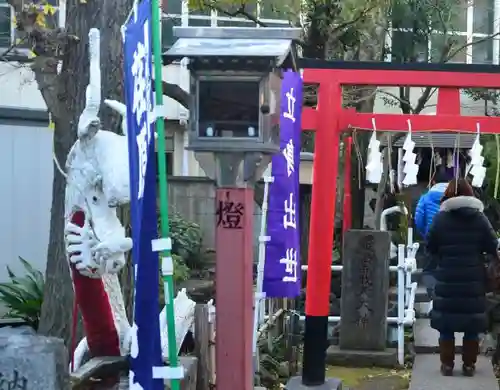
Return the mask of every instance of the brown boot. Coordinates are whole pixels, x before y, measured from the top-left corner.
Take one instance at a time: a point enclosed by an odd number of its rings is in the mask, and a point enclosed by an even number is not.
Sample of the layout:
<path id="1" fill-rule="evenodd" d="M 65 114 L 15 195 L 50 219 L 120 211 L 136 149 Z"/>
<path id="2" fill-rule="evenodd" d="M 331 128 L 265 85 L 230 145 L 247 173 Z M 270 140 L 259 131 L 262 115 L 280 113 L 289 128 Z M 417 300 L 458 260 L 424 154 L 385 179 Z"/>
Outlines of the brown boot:
<path id="1" fill-rule="evenodd" d="M 443 376 L 452 376 L 453 374 L 454 363 L 455 355 L 455 340 L 440 340 L 439 343 L 440 350 L 441 372 Z"/>
<path id="2" fill-rule="evenodd" d="M 475 367 L 477 359 L 479 352 L 479 340 L 463 340 L 463 348 L 462 352 L 463 366 L 462 370 L 464 376 L 472 377 L 475 373 Z"/>

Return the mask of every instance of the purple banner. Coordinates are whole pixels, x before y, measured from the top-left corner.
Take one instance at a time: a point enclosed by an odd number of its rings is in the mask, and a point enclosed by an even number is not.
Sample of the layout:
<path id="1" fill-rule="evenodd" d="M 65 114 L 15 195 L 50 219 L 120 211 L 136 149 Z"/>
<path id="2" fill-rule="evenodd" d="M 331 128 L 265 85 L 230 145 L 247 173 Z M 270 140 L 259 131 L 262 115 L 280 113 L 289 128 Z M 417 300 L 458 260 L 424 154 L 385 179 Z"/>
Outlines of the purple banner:
<path id="1" fill-rule="evenodd" d="M 267 234 L 270 238 L 266 245 L 266 251 L 263 286 L 263 291 L 267 297 L 297 297 L 300 293 L 301 285 L 299 219 L 299 168 L 300 164 L 302 93 L 302 77 L 296 72 L 286 71 L 283 78 L 280 101 L 280 152 L 272 157 L 272 174 L 274 181 L 269 184 L 269 205 L 267 215 Z"/>

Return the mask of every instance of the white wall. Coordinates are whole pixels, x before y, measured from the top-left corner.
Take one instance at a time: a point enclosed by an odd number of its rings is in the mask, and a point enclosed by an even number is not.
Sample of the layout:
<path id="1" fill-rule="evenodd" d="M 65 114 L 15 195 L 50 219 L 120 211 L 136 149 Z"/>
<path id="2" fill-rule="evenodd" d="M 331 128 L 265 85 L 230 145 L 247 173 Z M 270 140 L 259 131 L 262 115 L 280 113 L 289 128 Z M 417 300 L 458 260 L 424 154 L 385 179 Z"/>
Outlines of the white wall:
<path id="1" fill-rule="evenodd" d="M 14 272 L 20 272 L 24 269 L 18 260 L 18 256 L 23 257 L 39 270 L 45 272 L 47 250 L 49 234 L 52 185 L 53 174 L 52 153 L 52 131 L 45 126 L 12 125 L 0 124 L 0 181 L 1 185 L 0 198 L 0 283 L 8 280 L 5 268 L 8 264 Z"/>
<path id="2" fill-rule="evenodd" d="M 173 65 L 164 66 L 162 69 L 162 79 L 167 82 L 178 85 L 185 90 L 189 92 L 190 81 L 190 77 L 189 72 L 186 67 L 179 64 L 171 64 Z M 169 98 L 164 98 L 164 104 L 167 105 L 167 118 L 171 120 L 188 119 L 188 110 L 183 107 L 178 103 L 174 100 Z"/>
<path id="3" fill-rule="evenodd" d="M 187 144 L 186 127 L 182 124 L 178 126 L 172 126 L 174 130 L 174 170 L 173 174 L 176 176 L 205 176 L 204 172 L 201 168 L 194 156 L 193 152 L 185 150 Z M 190 74 L 186 67 L 177 63 L 163 67 L 162 77 L 164 81 L 178 85 L 185 90 L 189 92 L 190 82 Z M 188 120 L 189 111 L 174 100 L 167 97 L 164 102 L 167 106 L 167 118 L 170 120 L 179 120 L 183 123 Z"/>
<path id="4" fill-rule="evenodd" d="M 0 283 L 8 280 L 6 266 L 21 274 L 24 270 L 17 257 L 22 256 L 40 271 L 45 272 L 50 222 L 50 215 L 52 184 L 52 132 L 45 126 L 34 126 L 14 124 L 8 124 L 0 119 L 0 246 L 1 250 L 0 263 Z M 2 88 L 0 95 L 0 108 L 10 107 L 20 109 L 45 110 L 46 106 L 34 80 L 33 72 L 27 66 L 16 63 L 0 62 L 0 84 Z M 0 306 L 0 315 L 4 314 L 5 308 Z"/>
<path id="5" fill-rule="evenodd" d="M 2 94 L 0 92 L 0 107 L 26 108 L 36 110 L 45 110 L 46 106 L 39 91 L 32 72 L 27 65 L 21 65 L 16 63 L 0 62 L 0 82 Z"/>

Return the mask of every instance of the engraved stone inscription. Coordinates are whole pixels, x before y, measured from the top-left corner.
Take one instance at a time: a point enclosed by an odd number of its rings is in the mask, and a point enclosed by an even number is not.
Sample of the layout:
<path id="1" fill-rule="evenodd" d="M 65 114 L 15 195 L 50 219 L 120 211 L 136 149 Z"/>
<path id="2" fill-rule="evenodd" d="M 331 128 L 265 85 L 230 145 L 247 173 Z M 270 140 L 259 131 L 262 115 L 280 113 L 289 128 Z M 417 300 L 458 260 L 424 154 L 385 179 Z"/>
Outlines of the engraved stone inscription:
<path id="1" fill-rule="evenodd" d="M 352 230 L 346 233 L 344 240 L 341 300 L 340 349 L 367 350 L 383 350 L 386 344 L 389 277 L 389 264 L 388 257 L 390 241 L 389 233 L 375 230 Z"/>
<path id="2" fill-rule="evenodd" d="M 24 376 L 20 375 L 16 369 L 11 372 L 5 372 L 0 371 L 0 390 L 24 390 L 28 389 L 28 380 Z"/>
<path id="3" fill-rule="evenodd" d="M 0 390 L 70 390 L 68 353 L 63 341 L 64 340 L 36 335 L 27 332 L 19 334 L 6 328 L 0 328 Z"/>
<path id="4" fill-rule="evenodd" d="M 370 307 L 369 298 L 372 294 L 373 284 L 371 277 L 371 268 L 372 264 L 375 260 L 374 247 L 374 239 L 373 235 L 368 235 L 362 238 L 360 244 L 360 256 L 362 259 L 359 286 L 358 297 L 359 303 L 357 308 L 359 317 L 357 321 L 357 324 L 362 327 L 366 327 L 368 325 L 372 310 Z"/>

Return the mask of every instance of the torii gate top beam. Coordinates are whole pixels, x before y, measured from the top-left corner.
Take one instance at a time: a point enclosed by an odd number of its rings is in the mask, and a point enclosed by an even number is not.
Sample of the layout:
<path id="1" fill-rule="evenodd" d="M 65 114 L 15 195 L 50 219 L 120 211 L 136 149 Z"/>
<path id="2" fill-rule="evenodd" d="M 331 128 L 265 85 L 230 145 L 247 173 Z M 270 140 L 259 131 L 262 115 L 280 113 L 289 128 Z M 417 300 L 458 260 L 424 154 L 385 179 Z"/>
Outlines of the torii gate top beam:
<path id="1" fill-rule="evenodd" d="M 500 67 L 492 65 L 434 64 L 421 63 L 411 64 L 401 64 L 370 62 L 333 62 L 314 60 L 302 60 L 301 66 L 304 70 L 304 84 L 319 84 L 321 89 L 328 85 L 333 86 L 337 93 L 341 93 L 341 87 L 352 85 L 438 87 L 438 104 L 435 116 L 392 114 L 356 113 L 354 109 L 340 109 L 339 126 L 341 130 L 351 127 L 365 129 L 372 129 L 372 119 L 376 119 L 377 129 L 385 131 L 406 131 L 408 127 L 407 120 L 411 120 L 413 130 L 421 132 L 426 131 L 438 131 L 475 132 L 478 123 L 482 133 L 500 133 L 500 118 L 480 116 L 460 116 L 460 88 L 481 88 L 500 89 Z M 319 118 L 318 108 L 304 108 L 302 115 L 302 130 L 316 131 Z M 339 101 L 339 96 L 333 100 Z"/>

